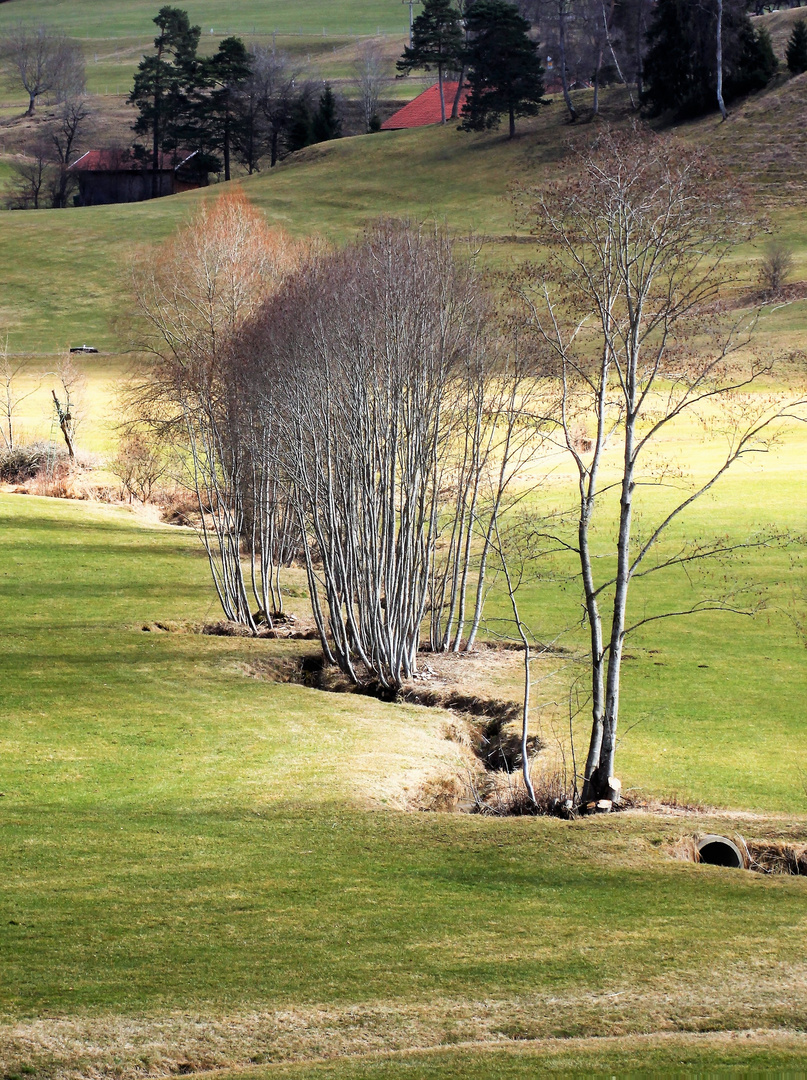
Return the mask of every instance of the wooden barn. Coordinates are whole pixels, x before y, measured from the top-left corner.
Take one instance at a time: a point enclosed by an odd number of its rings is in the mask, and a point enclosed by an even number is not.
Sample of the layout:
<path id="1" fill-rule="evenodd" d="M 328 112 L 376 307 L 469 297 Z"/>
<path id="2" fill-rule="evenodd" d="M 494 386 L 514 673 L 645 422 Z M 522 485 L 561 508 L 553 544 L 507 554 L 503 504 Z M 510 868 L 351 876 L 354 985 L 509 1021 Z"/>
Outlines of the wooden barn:
<path id="1" fill-rule="evenodd" d="M 441 109 L 438 83 L 434 84 L 387 119 L 380 127 L 383 131 L 413 128 L 441 123 Z M 449 121 L 458 86 L 456 81 L 444 81 L 443 85 L 446 116 L 447 121 Z M 464 88 L 460 101 L 460 111 L 465 101 L 468 91 Z"/>
<path id="2" fill-rule="evenodd" d="M 78 177 L 79 190 L 76 202 L 80 206 L 101 205 L 144 201 L 152 197 L 152 164 L 137 158 L 130 149 L 89 150 L 69 167 L 69 171 Z M 205 186 L 208 182 L 208 173 L 194 167 L 194 159 L 198 156 L 196 151 L 173 154 L 160 153 L 157 181 L 158 198 Z"/>

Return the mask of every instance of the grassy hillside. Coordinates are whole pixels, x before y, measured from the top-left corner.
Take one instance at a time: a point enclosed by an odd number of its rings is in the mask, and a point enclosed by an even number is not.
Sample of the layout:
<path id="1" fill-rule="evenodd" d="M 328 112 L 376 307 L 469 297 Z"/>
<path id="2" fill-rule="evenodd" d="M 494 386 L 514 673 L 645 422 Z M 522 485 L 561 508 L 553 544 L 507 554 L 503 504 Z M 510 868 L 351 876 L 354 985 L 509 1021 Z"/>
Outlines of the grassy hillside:
<path id="1" fill-rule="evenodd" d="M 505 243 L 515 230 L 507 192 L 513 181 L 546 182 L 563 174 L 567 141 L 591 138 L 596 130 L 590 123 L 569 127 L 560 103 L 554 101 L 535 121 L 521 123 L 519 137 L 511 143 L 499 132 L 471 136 L 450 126 L 358 137 L 313 147 L 290 158 L 278 168 L 240 181 L 248 195 L 272 219 L 297 234 L 320 233 L 337 241 L 356 232 L 369 219 L 382 213 L 446 220 L 455 231 L 472 230 L 489 238 L 486 257 L 501 264 L 525 250 Z M 0 325 L 7 327 L 14 351 L 47 354 L 69 343 L 90 341 L 106 351 L 119 352 L 127 346 L 112 324 L 128 295 L 127 263 L 137 246 L 160 241 L 192 213 L 198 198 L 216 194 L 215 187 L 205 194 L 191 193 L 147 204 L 5 214 L 0 214 L 0 248 L 5 268 L 5 286 L 0 301 Z M 797 255 L 796 276 L 807 276 L 807 223 L 787 196 L 802 186 L 807 162 L 807 137 L 799 120 L 807 75 L 750 100 L 722 126 L 712 117 L 680 129 L 676 137 L 709 144 L 730 168 L 744 172 L 769 208 L 774 226 L 784 227 Z M 602 121 L 629 122 L 622 94 L 613 92 Z M 784 332 L 803 309 L 804 301 L 772 317 Z M 752 251 L 743 251 L 738 261 L 749 284 L 753 283 Z M 772 133 L 784 132 L 781 142 Z"/>
<path id="2" fill-rule="evenodd" d="M 408 10 L 387 0 L 341 0 L 338 5 L 321 0 L 242 0 L 232 3 L 221 0 L 183 0 L 182 7 L 187 10 L 192 22 L 201 25 L 204 33 L 254 35 L 274 32 L 330 36 L 354 34 L 400 33 L 408 26 Z M 108 0 L 9 0 L 0 7 L 0 32 L 6 26 L 22 21 L 46 22 L 59 27 L 72 36 L 91 39 L 111 39 L 150 33 L 150 22 L 161 5 L 155 0 L 128 0 L 124 3 Z"/>
<path id="3" fill-rule="evenodd" d="M 227 1067 L 226 1080 L 308 1077 L 513 1077 L 553 1071 L 592 1074 L 804 1068 L 807 1061 L 806 885 L 803 878 L 768 877 L 675 861 L 668 844 L 697 830 L 796 839 L 807 836 L 806 654 L 793 622 L 803 615 L 804 547 L 751 552 L 721 571 L 764 586 L 770 605 L 756 620 L 707 614 L 694 621 L 661 623 L 631 643 L 626 661 L 619 767 L 626 788 L 725 808 L 702 816 L 621 815 L 577 822 L 404 812 L 425 779 L 462 767 L 441 711 L 334 695 L 260 676 L 312 645 L 143 631 L 145 624 L 218 618 L 206 563 L 191 532 L 150 523 L 126 509 L 2 494 L 0 503 L 0 1076 L 133 1078 Z M 500 268 L 531 250 L 515 240 L 508 188 L 516 180 L 548 184 L 567 169 L 566 141 L 590 139 L 596 124 L 568 125 L 557 101 L 509 142 L 499 132 L 470 137 L 449 127 L 348 139 L 304 151 L 273 171 L 242 181 L 251 200 L 291 232 L 343 241 L 380 212 L 434 218 L 485 237 L 484 258 Z M 90 385 L 82 446 L 104 450 L 115 415 L 114 385 L 127 364 L 128 262 L 136 251 L 169 236 L 213 190 L 139 205 L 0 215 L 0 326 L 33 370 L 52 370 L 59 349 L 88 341 L 104 353 L 83 362 Z M 796 250 L 795 279 L 806 279 L 804 75 L 749 100 L 721 125 L 713 117 L 678 129 L 675 138 L 707 145 L 755 186 L 759 206 Z M 671 536 L 744 535 L 766 525 L 804 531 L 806 431 L 796 426 L 770 454 L 734 471 Z M 523 614 L 540 638 L 579 620 L 578 592 L 531 581 L 522 595 Z M 671 429 L 661 449 L 687 480 L 706 474 L 720 448 L 696 427 Z M 105 4 L 36 2 L 36 14 L 53 9 L 88 26 L 95 11 L 100 34 L 126 34 L 146 4 Z M 807 301 L 796 299 L 765 310 L 759 336 L 766 348 L 803 347 Z M 212 24 L 214 10 L 272 20 L 273 3 L 203 4 L 196 17 Z M 661 576 L 633 600 L 645 612 L 689 586 Z M 45 383 L 22 416 L 29 433 L 49 433 Z M 735 257 L 744 288 L 753 286 L 762 240 Z M 540 502 L 555 507 L 567 499 L 569 478 L 559 470 Z M 630 122 L 622 94 L 607 95 L 604 121 Z M 535 719 L 547 741 L 564 709 L 549 704 Z M 0 3 L 0 20 L 33 12 L 34 0 Z M 566 668 L 548 693 L 539 684 L 535 698 L 565 702 Z M 655 511 L 672 495 L 661 489 L 646 496 Z M 489 613 L 507 617 L 504 600 L 494 592 Z M 497 694 L 515 690 L 495 671 Z"/>

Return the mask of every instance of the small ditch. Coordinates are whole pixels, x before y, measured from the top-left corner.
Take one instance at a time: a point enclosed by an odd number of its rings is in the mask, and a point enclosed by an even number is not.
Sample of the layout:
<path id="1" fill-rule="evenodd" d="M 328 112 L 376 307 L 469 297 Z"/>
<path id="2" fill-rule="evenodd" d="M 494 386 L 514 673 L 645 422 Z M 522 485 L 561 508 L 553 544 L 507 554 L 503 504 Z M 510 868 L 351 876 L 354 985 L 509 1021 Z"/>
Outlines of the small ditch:
<path id="1" fill-rule="evenodd" d="M 384 702 L 406 703 L 444 710 L 454 715 L 445 728 L 445 737 L 466 752 L 466 768 L 425 781 L 412 804 L 423 810 L 455 811 L 498 816 L 524 816 L 547 815 L 568 818 L 577 814 L 569 795 L 569 786 L 559 772 L 541 778 L 537 806 L 529 798 L 520 776 L 523 764 L 520 726 L 522 705 L 516 702 L 465 693 L 451 686 L 440 688 L 411 683 L 395 691 L 370 678 L 356 685 L 337 668 L 327 664 L 321 652 L 294 655 L 249 655 L 242 667 L 247 675 L 261 680 L 300 685 L 325 692 L 368 696 Z M 247 638 L 256 637 L 243 627 L 224 620 L 215 623 L 199 624 L 164 621 L 142 624 L 142 632 L 195 634 Z M 297 624 L 292 615 L 286 621 L 275 620 L 274 628 L 261 627 L 258 638 L 310 640 L 319 639 L 315 629 Z M 543 742 L 534 734 L 527 739 L 526 749 L 530 760 L 544 748 Z"/>

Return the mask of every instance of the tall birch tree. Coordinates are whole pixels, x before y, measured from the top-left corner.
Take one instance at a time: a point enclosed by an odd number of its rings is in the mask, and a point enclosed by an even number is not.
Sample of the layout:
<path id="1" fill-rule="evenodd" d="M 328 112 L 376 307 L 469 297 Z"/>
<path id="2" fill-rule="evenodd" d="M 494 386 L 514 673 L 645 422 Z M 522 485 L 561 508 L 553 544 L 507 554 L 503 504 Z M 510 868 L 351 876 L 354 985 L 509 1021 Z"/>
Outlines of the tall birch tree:
<path id="1" fill-rule="evenodd" d="M 802 408 L 804 404 L 756 392 L 757 384 L 771 373 L 771 364 L 750 354 L 747 329 L 737 322 L 721 335 L 721 288 L 727 281 L 726 259 L 736 244 L 751 232 L 745 203 L 703 155 L 674 142 L 637 131 L 629 134 L 605 133 L 593 150 L 580 151 L 567 172 L 572 178 L 553 191 L 524 190 L 523 197 L 539 240 L 553 254 L 540 267 L 526 272 L 518 283 L 561 386 L 560 441 L 572 459 L 577 480 L 577 537 L 567 545 L 579 562 L 585 624 L 589 631 L 592 722 L 582 796 L 584 802 L 620 799 L 615 767 L 624 645 L 629 635 L 654 620 L 707 610 L 750 611 L 726 592 L 684 600 L 674 610 L 635 611 L 629 604 L 633 584 L 656 573 L 686 570 L 739 547 L 766 542 L 764 538 L 733 543 L 721 537 L 663 545 L 673 524 L 740 459 L 766 448 L 778 421 Z M 653 449 L 670 427 L 683 418 L 718 414 L 726 449 L 711 475 L 687 486 L 653 463 Z M 610 556 L 605 557 L 594 525 L 610 495 L 619 495 Z M 641 492 L 662 483 L 676 494 L 656 518 Z M 589 425 L 589 439 L 579 439 L 580 424 Z"/>

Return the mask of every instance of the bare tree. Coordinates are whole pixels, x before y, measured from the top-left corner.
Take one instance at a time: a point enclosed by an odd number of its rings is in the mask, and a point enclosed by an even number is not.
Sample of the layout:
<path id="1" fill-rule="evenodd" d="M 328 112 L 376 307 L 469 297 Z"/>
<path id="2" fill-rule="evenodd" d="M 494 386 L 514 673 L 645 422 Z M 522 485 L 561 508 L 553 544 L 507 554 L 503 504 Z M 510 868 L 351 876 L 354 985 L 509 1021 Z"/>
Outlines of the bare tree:
<path id="1" fill-rule="evenodd" d="M 626 636 L 656 620 L 704 610 L 753 611 L 731 592 L 709 593 L 670 611 L 651 607 L 633 615 L 628 604 L 632 583 L 656 573 L 689 572 L 713 557 L 729 558 L 737 548 L 768 542 L 766 536 L 734 542 L 723 537 L 663 547 L 671 526 L 741 458 L 765 449 L 777 422 L 804 404 L 749 392 L 772 370 L 766 361 L 747 357 L 748 337 L 740 323 L 718 336 L 724 261 L 736 242 L 750 235 L 744 200 L 701 155 L 677 143 L 640 132 L 625 135 L 606 132 L 593 150 L 580 151 L 569 171 L 572 178 L 555 191 L 523 193 L 540 241 L 553 253 L 547 263 L 523 277 L 520 286 L 548 355 L 554 358 L 562 391 L 559 431 L 578 477 L 577 534 L 567 545 L 579 561 L 591 648 L 592 729 L 584 776 L 583 801 L 618 800 L 620 787 L 614 772 L 623 652 Z M 653 444 L 682 416 L 712 412 L 727 446 L 720 464 L 711 475 L 688 486 L 653 520 L 647 505 L 640 530 L 633 520 L 639 493 L 648 485 L 676 491 L 672 470 L 652 466 Z M 603 561 L 602 538 L 595 533 L 595 513 L 610 494 L 619 495 L 613 561 Z M 709 327 L 715 335 L 711 348 L 693 340 Z M 607 444 L 611 469 L 620 461 L 616 478 L 604 473 Z M 581 442 L 576 431 L 581 423 L 589 425 L 589 438 Z"/>
<path id="2" fill-rule="evenodd" d="M 2 412 L 2 427 L 0 427 L 0 434 L 7 450 L 13 450 L 16 442 L 16 414 L 20 405 L 38 391 L 41 385 L 41 376 L 31 389 L 20 390 L 20 381 L 26 369 L 26 362 L 13 363 L 8 348 L 8 337 L 7 335 L 0 351 L 0 391 L 2 398 L 0 405 Z"/>
<path id="3" fill-rule="evenodd" d="M 261 160 L 268 154 L 272 168 L 284 153 L 284 144 L 294 113 L 294 107 L 299 95 L 299 73 L 292 64 L 287 54 L 253 45 L 250 49 L 250 75 L 241 88 L 242 112 L 246 121 L 236 147 L 239 158 L 251 174 L 258 167 Z"/>
<path id="4" fill-rule="evenodd" d="M 70 191 L 71 175 L 68 170 L 73 161 L 78 157 L 78 149 L 81 138 L 85 136 L 90 116 L 90 110 L 85 97 L 75 97 L 71 95 L 63 101 L 54 120 L 48 127 L 48 133 L 57 169 L 57 180 L 54 188 L 52 204 L 57 208 L 67 208 Z"/>
<path id="5" fill-rule="evenodd" d="M 71 464 L 75 459 L 75 440 L 76 432 L 82 418 L 82 400 L 86 385 L 86 378 L 67 355 L 60 363 L 55 374 L 58 380 L 59 386 L 51 390 L 59 426 L 63 435 Z"/>
<path id="6" fill-rule="evenodd" d="M 716 27 L 716 40 L 717 100 L 723 121 L 727 119 L 727 112 L 723 95 L 723 0 L 717 0 Z"/>
<path id="7" fill-rule="evenodd" d="M 231 340 L 241 325 L 292 268 L 300 250 L 283 231 L 269 229 L 261 213 L 251 206 L 241 191 L 228 192 L 211 205 L 203 204 L 194 220 L 158 252 L 143 253 L 134 266 L 134 292 L 147 329 L 141 347 L 153 357 L 133 391 L 131 415 L 180 447 L 189 466 L 188 482 L 195 493 L 200 509 L 200 532 L 208 557 L 214 584 L 226 617 L 256 630 L 241 563 L 241 543 L 248 531 L 245 499 L 252 470 L 247 444 L 239 433 L 250 412 L 243 385 L 232 365 Z"/>
<path id="8" fill-rule="evenodd" d="M 120 479 L 124 493 L 128 496 L 130 504 L 135 497 L 145 505 L 150 500 L 155 487 L 168 471 L 168 460 L 158 443 L 148 432 L 129 430 L 124 433 L 115 456 L 109 463 L 109 470 Z"/>
<path id="9" fill-rule="evenodd" d="M 773 239 L 767 245 L 759 267 L 759 280 L 769 298 L 775 298 L 780 294 L 793 269 L 794 263 L 793 249 L 780 239 Z"/>
<path id="10" fill-rule="evenodd" d="M 359 47 L 358 55 L 353 67 L 362 107 L 366 131 L 372 131 L 374 123 L 377 119 L 378 105 L 381 93 L 391 80 L 390 66 L 384 55 L 382 46 L 376 40 L 368 40 Z"/>
<path id="11" fill-rule="evenodd" d="M 14 69 L 29 98 L 27 115 L 33 115 L 38 99 L 44 96 L 51 96 L 58 100 L 78 96 L 83 93 L 85 86 L 84 58 L 79 45 L 67 38 L 64 34 L 45 25 L 19 24 L 8 32 L 2 44 L 2 51 L 8 65 Z"/>
<path id="12" fill-rule="evenodd" d="M 559 60 L 558 65 L 563 96 L 571 122 L 577 120 L 577 111 L 571 99 L 569 88 L 567 53 L 567 42 L 568 26 L 572 12 L 572 0 L 552 0 L 556 26 Z"/>
<path id="13" fill-rule="evenodd" d="M 47 139 L 41 138 L 28 148 L 28 153 L 14 160 L 11 165 L 12 179 L 11 184 L 6 194 L 6 203 L 10 209 L 39 209 L 47 205 L 52 199 L 52 191 L 56 177 L 51 154 L 51 147 Z"/>

